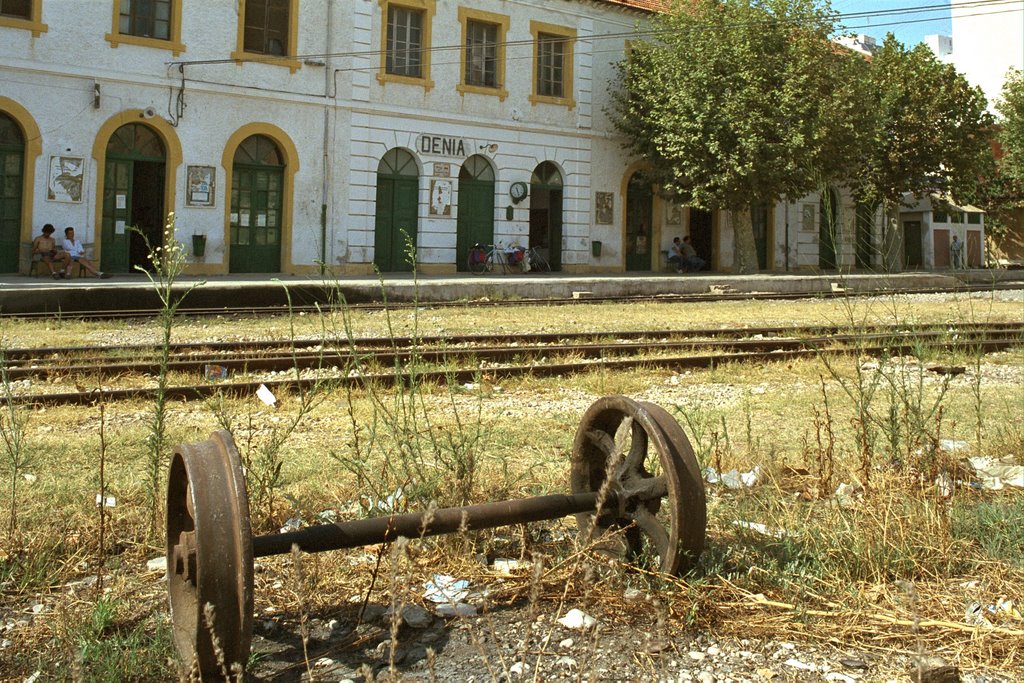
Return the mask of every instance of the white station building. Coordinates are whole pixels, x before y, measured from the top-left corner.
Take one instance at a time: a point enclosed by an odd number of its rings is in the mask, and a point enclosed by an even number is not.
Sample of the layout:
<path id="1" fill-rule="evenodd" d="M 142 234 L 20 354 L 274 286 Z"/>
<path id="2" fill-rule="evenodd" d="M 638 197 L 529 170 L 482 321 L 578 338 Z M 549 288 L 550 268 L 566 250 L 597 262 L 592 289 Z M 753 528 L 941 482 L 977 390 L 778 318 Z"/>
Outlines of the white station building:
<path id="1" fill-rule="evenodd" d="M 468 251 L 475 243 L 538 247 L 556 269 L 572 272 L 661 272 L 672 237 L 688 234 L 712 270 L 732 269 L 733 238 L 727 215 L 666 203 L 643 178 L 643 162 L 628 157 L 607 116 L 619 61 L 636 29 L 661 4 L 659 0 L 224 0 L 0 0 L 0 272 L 28 272 L 29 244 L 45 223 L 74 227 L 104 271 L 127 273 L 149 266 L 147 243 L 162 244 L 167 213 L 175 213 L 174 238 L 187 245 L 191 274 L 266 273 L 354 274 L 409 271 L 410 245 L 414 245 L 418 272 L 440 274 L 465 270 Z M 823 202 L 818 197 L 754 210 L 756 243 L 763 270 L 790 271 L 879 266 L 877 212 L 836 191 Z"/>

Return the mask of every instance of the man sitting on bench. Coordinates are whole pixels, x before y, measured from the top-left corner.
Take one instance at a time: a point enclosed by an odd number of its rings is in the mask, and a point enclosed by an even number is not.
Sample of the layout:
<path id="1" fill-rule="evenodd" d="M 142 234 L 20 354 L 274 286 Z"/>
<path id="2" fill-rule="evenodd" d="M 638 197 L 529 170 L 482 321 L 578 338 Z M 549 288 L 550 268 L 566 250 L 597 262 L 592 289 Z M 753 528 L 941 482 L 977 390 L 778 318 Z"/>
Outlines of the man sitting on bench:
<path id="1" fill-rule="evenodd" d="M 53 280 L 63 278 L 65 269 L 69 267 L 71 260 L 67 252 L 58 251 L 55 240 L 52 236 L 55 231 L 53 224 L 45 224 L 42 229 L 42 234 L 33 239 L 32 250 L 33 256 L 38 254 L 41 260 L 47 267 Z M 54 268 L 54 262 L 60 262 L 60 266 L 56 271 Z"/>
<path id="2" fill-rule="evenodd" d="M 109 274 L 99 271 L 89 260 L 84 257 L 84 248 L 81 242 L 75 238 L 74 228 L 69 226 L 65 230 L 65 238 L 63 244 L 64 250 L 71 259 L 66 268 L 66 277 L 71 278 L 71 262 L 77 262 L 89 272 L 100 278 L 105 279 L 110 277 Z"/>

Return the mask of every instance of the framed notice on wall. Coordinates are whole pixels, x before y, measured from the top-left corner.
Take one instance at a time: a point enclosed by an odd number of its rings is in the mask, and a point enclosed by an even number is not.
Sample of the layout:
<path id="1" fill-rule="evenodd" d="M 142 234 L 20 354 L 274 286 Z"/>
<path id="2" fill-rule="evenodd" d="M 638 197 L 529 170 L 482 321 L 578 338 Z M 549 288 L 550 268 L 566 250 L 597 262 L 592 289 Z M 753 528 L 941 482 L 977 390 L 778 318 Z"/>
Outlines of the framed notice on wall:
<path id="1" fill-rule="evenodd" d="M 83 192 L 85 165 L 85 159 L 81 157 L 65 156 L 51 156 L 48 175 L 47 192 L 47 200 L 54 201 L 78 203 L 83 200 Z"/>
<path id="2" fill-rule="evenodd" d="M 214 166 L 197 166 L 189 165 L 187 171 L 186 204 L 192 207 L 209 208 L 215 206 L 215 174 L 216 170 Z"/>

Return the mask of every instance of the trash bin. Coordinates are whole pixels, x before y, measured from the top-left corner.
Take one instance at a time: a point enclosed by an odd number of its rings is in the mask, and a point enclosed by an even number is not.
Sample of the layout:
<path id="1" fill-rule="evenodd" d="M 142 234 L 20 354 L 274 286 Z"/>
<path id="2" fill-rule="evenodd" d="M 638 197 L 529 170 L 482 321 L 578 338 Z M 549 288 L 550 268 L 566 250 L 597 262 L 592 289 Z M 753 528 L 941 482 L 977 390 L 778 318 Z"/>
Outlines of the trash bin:
<path id="1" fill-rule="evenodd" d="M 205 252 L 206 236 L 204 235 L 192 235 L 192 248 L 193 256 L 198 257 L 203 257 Z"/>
<path id="2" fill-rule="evenodd" d="M 600 257 L 602 249 L 602 241 L 593 240 L 591 244 L 592 248 L 592 255 L 595 257 Z"/>

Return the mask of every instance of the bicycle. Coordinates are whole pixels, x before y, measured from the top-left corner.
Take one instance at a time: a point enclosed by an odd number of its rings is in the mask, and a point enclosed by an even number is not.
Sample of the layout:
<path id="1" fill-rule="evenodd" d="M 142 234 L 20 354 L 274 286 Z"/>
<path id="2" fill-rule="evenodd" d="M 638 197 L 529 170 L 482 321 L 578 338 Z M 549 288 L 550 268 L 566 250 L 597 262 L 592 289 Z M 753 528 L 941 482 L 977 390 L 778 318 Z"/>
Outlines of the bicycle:
<path id="1" fill-rule="evenodd" d="M 467 268 L 472 273 L 478 275 L 488 272 L 494 272 L 499 266 L 504 274 L 513 271 L 524 272 L 525 261 L 524 256 L 526 251 L 518 247 L 506 248 L 501 245 L 487 245 L 475 244 L 469 251 L 467 258 Z"/>
<path id="2" fill-rule="evenodd" d="M 551 272 L 551 267 L 548 261 L 539 251 L 537 247 L 530 247 L 526 252 L 525 260 L 529 265 L 530 272 Z"/>

